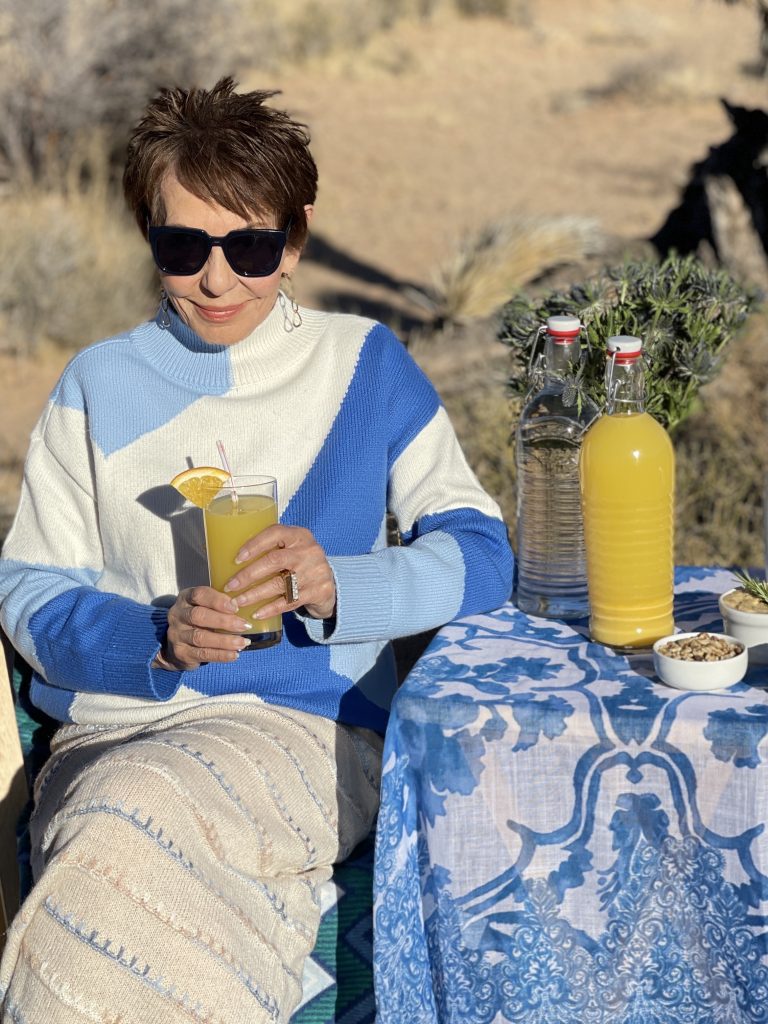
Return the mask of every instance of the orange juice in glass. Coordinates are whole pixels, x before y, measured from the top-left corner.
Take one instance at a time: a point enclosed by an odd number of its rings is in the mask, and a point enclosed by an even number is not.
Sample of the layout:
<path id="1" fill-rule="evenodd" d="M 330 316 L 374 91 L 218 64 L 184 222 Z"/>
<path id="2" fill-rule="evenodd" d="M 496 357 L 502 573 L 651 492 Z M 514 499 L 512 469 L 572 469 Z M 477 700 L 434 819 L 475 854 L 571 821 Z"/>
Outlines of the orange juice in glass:
<path id="1" fill-rule="evenodd" d="M 224 584 L 244 567 L 234 562 L 235 556 L 245 543 L 267 527 L 277 523 L 277 484 L 275 478 L 264 476 L 237 476 L 233 487 L 231 480 L 224 484 L 204 510 L 204 518 L 210 585 L 222 593 Z M 278 614 L 257 622 L 250 616 L 268 600 L 239 608 L 238 614 L 250 627 L 250 648 L 264 648 L 279 643 L 282 637 L 282 616 Z M 234 598 L 242 591 L 228 593 Z"/>

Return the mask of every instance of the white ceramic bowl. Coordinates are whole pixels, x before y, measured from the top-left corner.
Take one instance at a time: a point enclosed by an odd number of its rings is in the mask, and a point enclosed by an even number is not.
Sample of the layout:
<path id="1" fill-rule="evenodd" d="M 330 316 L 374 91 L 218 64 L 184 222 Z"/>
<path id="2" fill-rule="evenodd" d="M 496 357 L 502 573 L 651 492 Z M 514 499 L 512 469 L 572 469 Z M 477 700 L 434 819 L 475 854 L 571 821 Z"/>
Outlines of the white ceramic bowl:
<path id="1" fill-rule="evenodd" d="M 768 664 L 768 614 L 738 610 L 731 607 L 724 603 L 725 594 L 719 597 L 719 606 L 722 617 L 725 631 L 746 645 L 748 649 L 748 659 L 750 664 Z M 726 592 L 730 594 L 734 590 Z"/>
<path id="2" fill-rule="evenodd" d="M 682 640 L 699 635 L 702 631 L 673 634 L 656 641 L 653 646 L 654 667 L 657 674 L 666 684 L 679 689 L 697 691 L 722 689 L 740 681 L 744 676 L 748 666 L 747 649 L 743 642 L 728 634 L 710 633 L 709 635 L 740 645 L 742 649 L 739 653 L 730 658 L 707 662 L 700 662 L 671 658 L 661 653 L 660 649 L 670 642 Z"/>

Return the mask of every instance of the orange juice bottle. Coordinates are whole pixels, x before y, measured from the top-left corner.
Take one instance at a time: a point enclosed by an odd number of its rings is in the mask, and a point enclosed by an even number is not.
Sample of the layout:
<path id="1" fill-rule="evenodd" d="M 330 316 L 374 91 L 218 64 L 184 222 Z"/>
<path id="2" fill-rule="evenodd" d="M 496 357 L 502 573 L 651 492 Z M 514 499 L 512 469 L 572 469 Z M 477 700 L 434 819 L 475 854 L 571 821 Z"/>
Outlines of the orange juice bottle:
<path id="1" fill-rule="evenodd" d="M 606 371 L 607 411 L 587 431 L 580 453 L 580 485 L 585 534 L 591 636 L 594 641 L 618 648 L 644 648 L 674 631 L 673 606 L 674 564 L 674 451 L 665 429 L 644 410 L 644 376 L 641 339 L 618 335 L 607 340 L 608 358 Z"/>

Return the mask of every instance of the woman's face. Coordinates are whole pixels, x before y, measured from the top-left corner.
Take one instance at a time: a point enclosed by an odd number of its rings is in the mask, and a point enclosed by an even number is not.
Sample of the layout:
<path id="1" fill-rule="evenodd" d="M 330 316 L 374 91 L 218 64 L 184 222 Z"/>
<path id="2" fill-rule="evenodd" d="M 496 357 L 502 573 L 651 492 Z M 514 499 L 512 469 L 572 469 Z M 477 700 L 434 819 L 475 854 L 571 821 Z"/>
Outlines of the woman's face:
<path id="1" fill-rule="evenodd" d="M 215 345 L 231 345 L 243 340 L 266 318 L 276 302 L 282 273 L 291 274 L 299 261 L 299 253 L 286 247 L 280 266 L 268 277 L 238 277 L 229 265 L 220 246 L 213 246 L 207 262 L 199 272 L 190 276 L 160 275 L 163 286 L 179 315 L 203 340 Z M 275 223 L 257 219 L 245 220 L 238 215 L 220 206 L 208 203 L 187 190 L 173 175 L 168 175 L 160 189 L 166 213 L 165 225 L 201 229 L 213 236 L 223 236 L 234 230 L 257 227 L 280 227 Z"/>

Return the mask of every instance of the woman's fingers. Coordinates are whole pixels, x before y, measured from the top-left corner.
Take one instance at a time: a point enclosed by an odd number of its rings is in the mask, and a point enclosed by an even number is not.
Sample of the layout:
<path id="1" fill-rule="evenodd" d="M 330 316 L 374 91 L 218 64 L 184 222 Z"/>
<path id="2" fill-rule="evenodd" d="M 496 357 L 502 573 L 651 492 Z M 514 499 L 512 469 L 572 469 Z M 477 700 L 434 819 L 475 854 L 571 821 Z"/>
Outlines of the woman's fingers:
<path id="1" fill-rule="evenodd" d="M 238 609 L 261 604 L 251 615 L 252 619 L 259 620 L 303 607 L 307 614 L 316 618 L 331 618 L 335 611 L 336 603 L 335 579 L 324 551 L 310 531 L 303 528 L 278 524 L 268 528 L 244 545 L 235 561 L 243 564 L 221 593 L 210 587 L 201 586 L 182 591 L 168 613 L 168 631 L 162 655 L 157 664 L 190 671 L 207 662 L 229 662 L 235 660 L 249 642 L 243 635 L 249 632 L 248 625 L 236 613 Z"/>
<path id="2" fill-rule="evenodd" d="M 334 577 L 324 557 L 322 563 L 305 561 L 249 588 L 236 598 L 240 607 L 260 605 L 252 614 L 253 619 L 258 620 L 303 607 L 310 616 L 321 618 L 331 618 L 335 607 L 336 595 Z M 292 595 L 291 576 L 295 581 L 296 599 Z"/>
<path id="3" fill-rule="evenodd" d="M 248 645 L 248 640 L 241 635 L 248 630 L 248 625 L 235 614 L 233 600 L 208 587 L 196 587 L 182 592 L 169 611 L 166 643 L 161 658 L 172 667 L 181 670 L 192 670 L 207 662 L 227 662 L 236 660 L 238 653 Z"/>
<path id="4" fill-rule="evenodd" d="M 247 625 L 240 619 L 236 613 L 237 606 L 231 597 L 227 597 L 210 588 L 193 588 L 190 598 L 180 611 L 180 619 L 187 625 L 209 629 L 223 630 L 231 632 L 239 632 L 247 629 Z M 209 591 L 217 600 L 209 600 L 208 595 L 203 594 L 196 597 L 197 591 Z"/>
<path id="5" fill-rule="evenodd" d="M 335 581 L 325 553 L 310 531 L 303 528 L 278 524 L 268 528 L 245 544 L 235 560 L 251 559 L 225 585 L 225 592 L 238 595 L 235 599 L 240 608 L 265 602 L 252 616 L 258 620 L 303 606 L 309 615 L 320 618 L 328 618 L 334 613 L 336 598 Z M 282 572 L 292 573 L 298 589 L 297 600 L 286 592 Z"/>
<path id="6" fill-rule="evenodd" d="M 236 596 L 235 600 L 240 608 L 246 607 L 260 602 L 269 601 L 273 602 L 280 598 L 285 599 L 286 591 L 285 578 L 282 573 L 288 570 L 284 570 L 265 579 L 260 579 Z"/>
<path id="7" fill-rule="evenodd" d="M 266 556 L 268 565 L 272 556 L 275 566 L 279 560 L 279 552 L 288 547 L 316 541 L 310 531 L 303 528 L 281 524 L 275 524 L 268 527 L 245 543 L 235 557 L 235 564 L 242 564 Z"/>

